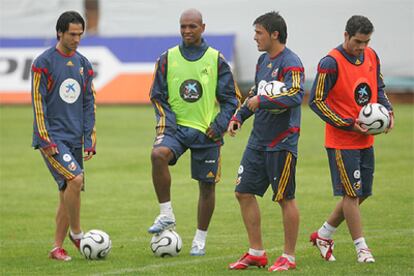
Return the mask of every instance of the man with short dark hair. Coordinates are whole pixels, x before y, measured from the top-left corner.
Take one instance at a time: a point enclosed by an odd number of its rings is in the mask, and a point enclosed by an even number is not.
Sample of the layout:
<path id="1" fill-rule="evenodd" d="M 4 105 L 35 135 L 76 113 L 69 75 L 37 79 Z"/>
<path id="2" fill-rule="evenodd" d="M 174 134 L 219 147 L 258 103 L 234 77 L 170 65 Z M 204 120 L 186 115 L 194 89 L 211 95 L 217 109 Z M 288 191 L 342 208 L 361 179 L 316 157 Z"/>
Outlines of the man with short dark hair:
<path id="1" fill-rule="evenodd" d="M 393 127 L 393 116 L 392 107 L 385 94 L 379 59 L 374 50 L 368 46 L 374 27 L 368 18 L 358 15 L 354 15 L 347 21 L 343 44 L 332 50 L 319 63 L 316 77 L 311 92 L 309 103 L 310 107 L 320 118 L 326 122 L 325 135 L 325 146 L 327 150 L 334 195 L 342 197 L 329 217 L 319 230 L 311 234 L 310 240 L 319 250 L 323 258 L 328 261 L 335 261 L 333 254 L 334 242 L 332 238 L 334 233 L 341 223 L 345 220 L 357 251 L 357 262 L 376 262 L 363 236 L 359 205 L 372 194 L 372 189 L 374 169 L 374 138 L 359 124 L 358 117 L 359 112 L 364 105 L 377 102 L 383 105 L 389 110 L 391 120 L 386 132 L 390 131 Z"/>
<path id="2" fill-rule="evenodd" d="M 175 165 L 180 156 L 190 149 L 191 153 L 191 168 L 192 178 L 198 181 L 199 191 L 197 222 L 197 228 L 189 255 L 196 256 L 205 256 L 205 248 L 207 231 L 215 206 L 215 186 L 220 178 L 220 149 L 223 144 L 223 137 L 232 115 L 238 107 L 240 95 L 238 91 L 229 66 L 220 52 L 209 46 L 201 36 L 205 29 L 201 13 L 193 8 L 182 12 L 180 19 L 180 27 L 182 42 L 161 55 L 157 62 L 154 79 L 150 94 L 155 111 L 157 123 L 156 128 L 156 136 L 151 155 L 153 183 L 160 207 L 160 214 L 148 230 L 149 233 L 156 234 L 176 226 L 170 195 L 171 179 L 168 165 Z"/>
<path id="3" fill-rule="evenodd" d="M 287 32 L 287 26 L 282 16 L 275 12 L 269 12 L 259 17 L 254 21 L 255 33 L 254 39 L 257 43 L 258 50 L 266 52 L 260 56 L 256 67 L 255 84 L 250 96 L 232 118 L 228 128 L 230 135 L 234 136 L 243 123 L 254 114 L 253 128 L 239 167 L 235 190 L 235 195 L 240 205 L 242 215 L 249 239 L 249 250 L 237 262 L 229 264 L 229 268 L 234 270 L 245 269 L 251 266 L 265 267 L 268 261 L 262 242 L 260 210 L 255 196 L 263 196 L 270 184 L 273 191 L 272 200 L 280 205 L 282 212 L 284 232 L 284 248 L 282 254 L 268 270 L 273 271 L 282 271 L 296 268 L 295 255 L 295 248 L 298 234 L 299 220 L 299 213 L 295 199 L 296 184 L 295 179 L 298 140 L 300 131 L 301 105 L 304 93 L 304 68 L 298 56 L 286 46 Z M 266 88 L 284 82 L 284 88 L 280 94 L 264 93 Z"/>
<path id="4" fill-rule="evenodd" d="M 72 259 L 63 248 L 63 243 L 70 227 L 69 238 L 78 249 L 83 235 L 80 224 L 80 193 L 84 185 L 83 159 L 88 160 L 92 158 L 95 153 L 96 138 L 95 129 L 95 93 L 92 82 L 93 72 L 90 62 L 76 50 L 79 44 L 85 28 L 85 23 L 80 14 L 74 11 L 69 11 L 62 13 L 56 24 L 57 44 L 44 52 L 35 60 L 32 66 L 32 103 L 34 114 L 33 147 L 40 150 L 46 164 L 58 185 L 60 200 L 57 211 L 54 247 L 49 254 L 50 258 L 63 261 L 68 261 Z"/>

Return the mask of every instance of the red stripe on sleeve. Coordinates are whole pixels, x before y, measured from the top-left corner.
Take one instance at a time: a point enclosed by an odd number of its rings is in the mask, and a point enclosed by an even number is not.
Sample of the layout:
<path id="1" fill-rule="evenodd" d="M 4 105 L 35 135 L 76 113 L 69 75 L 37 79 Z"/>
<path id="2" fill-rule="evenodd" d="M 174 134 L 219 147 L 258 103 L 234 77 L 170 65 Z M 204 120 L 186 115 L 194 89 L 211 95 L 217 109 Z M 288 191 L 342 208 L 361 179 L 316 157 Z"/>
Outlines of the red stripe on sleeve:
<path id="1" fill-rule="evenodd" d="M 292 67 L 285 67 L 282 72 L 282 74 L 284 74 L 289 71 L 291 71 L 304 72 L 304 68 L 302 67 L 296 67 L 290 66 Z"/>

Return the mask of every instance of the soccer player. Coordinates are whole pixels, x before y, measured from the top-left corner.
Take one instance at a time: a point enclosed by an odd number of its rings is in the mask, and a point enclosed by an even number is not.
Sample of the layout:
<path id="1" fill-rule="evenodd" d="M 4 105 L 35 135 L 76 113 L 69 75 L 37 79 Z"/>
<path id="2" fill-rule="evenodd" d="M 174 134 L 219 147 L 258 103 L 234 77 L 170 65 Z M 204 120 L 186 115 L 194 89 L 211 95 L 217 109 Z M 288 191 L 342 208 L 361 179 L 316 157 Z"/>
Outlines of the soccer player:
<path id="1" fill-rule="evenodd" d="M 86 58 L 76 51 L 85 28 L 84 19 L 76 11 L 67 11 L 60 15 L 56 25 L 58 43 L 44 52 L 35 60 L 32 66 L 32 103 L 34 114 L 33 147 L 39 150 L 47 166 L 58 185 L 60 199 L 57 207 L 54 247 L 49 254 L 50 258 L 63 261 L 68 261 L 72 259 L 63 248 L 63 243 L 70 227 L 69 238 L 78 249 L 83 235 L 80 223 L 80 193 L 84 185 L 83 159 L 88 160 L 92 158 L 95 153 L 96 138 L 95 131 L 95 92 L 92 84 L 93 72 L 90 62 Z"/>
<path id="2" fill-rule="evenodd" d="M 310 240 L 320 251 L 322 257 L 328 261 L 335 261 L 333 254 L 334 242 L 332 238 L 334 233 L 341 223 L 345 220 L 356 248 L 358 262 L 376 262 L 363 236 L 360 211 L 359 205 L 372 193 L 372 189 L 374 169 L 374 137 L 366 133 L 367 129 L 362 128 L 357 120 L 360 109 L 368 103 L 381 103 L 390 111 L 391 119 L 387 132 L 393 128 L 393 116 L 392 107 L 384 92 L 384 85 L 380 69 L 379 58 L 372 48 L 368 47 L 374 28 L 369 19 L 363 16 L 355 15 L 347 21 L 344 37 L 344 42 L 329 52 L 319 63 L 315 80 L 311 92 L 309 103 L 310 107 L 320 118 L 326 122 L 325 133 L 325 145 L 328 156 L 334 195 L 342 197 L 327 220 L 318 231 L 311 234 Z"/>
<path id="3" fill-rule="evenodd" d="M 245 120 L 254 115 L 253 128 L 239 167 L 235 190 L 235 195 L 240 205 L 241 212 L 248 236 L 250 249 L 239 260 L 229 265 L 230 269 L 245 269 L 251 266 L 265 267 L 268 261 L 262 242 L 260 209 L 255 195 L 262 197 L 270 184 L 273 191 L 272 200 L 280 205 L 282 212 L 284 231 L 284 248 L 283 253 L 268 270 L 273 271 L 282 271 L 296 268 L 295 255 L 295 248 L 298 234 L 299 220 L 299 213 L 295 200 L 295 175 L 298 143 L 300 126 L 301 108 L 304 92 L 303 86 L 304 78 L 304 68 L 298 56 L 286 46 L 287 34 L 287 26 L 282 16 L 276 12 L 270 12 L 260 16 L 254 21 L 255 33 L 254 39 L 257 44 L 258 50 L 265 52 L 259 57 L 256 68 L 255 85 L 250 96 L 236 113 L 229 124 L 228 130 L 231 136 L 234 136 Z M 261 84 L 276 80 L 285 83 L 287 91 L 275 96 L 260 95 Z M 275 115 L 275 110 L 285 111 Z"/>
<path id="4" fill-rule="evenodd" d="M 207 231 L 215 206 L 215 185 L 220 179 L 220 148 L 223 143 L 223 137 L 233 113 L 239 106 L 239 94 L 229 66 L 220 53 L 209 45 L 202 37 L 205 27 L 201 13 L 193 8 L 182 12 L 180 19 L 180 27 L 182 42 L 161 55 L 157 62 L 150 97 L 155 110 L 156 120 L 156 136 L 151 155 L 153 183 L 160 207 L 160 214 L 147 232 L 155 234 L 175 226 L 175 218 L 170 197 L 171 178 L 168 165 L 174 165 L 180 157 L 187 149 L 191 149 L 191 166 L 192 178 L 199 182 L 199 194 L 197 224 L 197 229 L 192 244 L 190 255 L 197 256 L 205 256 L 205 246 Z"/>

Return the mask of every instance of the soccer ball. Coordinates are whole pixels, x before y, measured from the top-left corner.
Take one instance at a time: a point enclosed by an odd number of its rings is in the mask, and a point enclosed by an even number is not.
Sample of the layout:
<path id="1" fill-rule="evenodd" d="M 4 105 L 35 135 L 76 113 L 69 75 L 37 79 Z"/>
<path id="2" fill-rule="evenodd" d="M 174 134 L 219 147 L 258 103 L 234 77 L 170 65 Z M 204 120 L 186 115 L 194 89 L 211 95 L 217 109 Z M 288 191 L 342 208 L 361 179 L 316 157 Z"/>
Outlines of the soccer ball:
<path id="1" fill-rule="evenodd" d="M 170 257 L 178 255 L 182 247 L 182 242 L 181 238 L 178 233 L 172 230 L 165 230 L 159 234 L 155 234 L 152 238 L 150 244 L 151 249 L 155 256 L 162 257 L 170 256 Z"/>
<path id="2" fill-rule="evenodd" d="M 281 93 L 287 92 L 287 90 L 286 85 L 282 82 L 274 80 L 272 81 L 266 82 L 265 80 L 261 80 L 258 85 L 257 90 L 257 95 L 265 95 L 270 97 L 275 96 Z M 266 110 L 274 114 L 278 114 L 282 113 L 286 111 L 286 109 L 272 109 L 270 110 L 268 109 Z"/>
<path id="3" fill-rule="evenodd" d="M 80 242 L 80 250 L 82 255 L 87 259 L 96 260 L 105 258 L 109 253 L 112 247 L 112 243 L 108 234 L 103 231 L 93 229 L 95 230 L 91 230 L 84 235 Z"/>
<path id="4" fill-rule="evenodd" d="M 390 120 L 390 116 L 388 110 L 382 105 L 378 103 L 370 103 L 362 107 L 360 111 L 358 119 L 359 119 L 360 124 L 363 128 L 368 129 L 367 133 L 374 135 L 382 133 L 389 126 Z"/>

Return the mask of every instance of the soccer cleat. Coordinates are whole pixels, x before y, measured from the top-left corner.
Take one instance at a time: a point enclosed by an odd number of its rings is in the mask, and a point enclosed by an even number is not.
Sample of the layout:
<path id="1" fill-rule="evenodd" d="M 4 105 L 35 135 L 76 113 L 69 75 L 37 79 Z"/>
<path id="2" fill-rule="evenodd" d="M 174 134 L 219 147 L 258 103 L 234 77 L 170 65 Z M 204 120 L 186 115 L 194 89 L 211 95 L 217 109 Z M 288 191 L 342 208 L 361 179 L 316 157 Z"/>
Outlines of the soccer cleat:
<path id="1" fill-rule="evenodd" d="M 370 250 L 371 249 L 366 248 L 362 248 L 357 251 L 358 258 L 358 262 L 361 263 L 374 263 L 375 261 L 375 260 Z"/>
<path id="2" fill-rule="evenodd" d="M 296 263 L 293 262 L 293 263 L 288 260 L 289 259 L 281 256 L 280 256 L 271 267 L 270 266 L 268 270 L 269 272 L 278 271 L 286 271 L 290 269 L 295 269 L 296 267 Z"/>
<path id="3" fill-rule="evenodd" d="M 69 237 L 72 242 L 79 251 L 80 249 L 80 243 L 81 239 L 76 239 L 71 236 L 70 232 L 69 231 Z"/>
<path id="4" fill-rule="evenodd" d="M 70 261 L 71 259 L 71 258 L 63 248 L 57 247 L 55 248 L 49 252 L 49 258 L 52 259 L 63 261 Z"/>
<path id="5" fill-rule="evenodd" d="M 159 215 L 155 220 L 152 226 L 150 228 L 149 226 L 148 232 L 152 234 L 158 234 L 168 229 L 172 229 L 175 227 L 176 223 L 175 224 L 175 219 L 169 217 L 165 215 Z"/>
<path id="6" fill-rule="evenodd" d="M 250 253 L 245 253 L 239 260 L 234 263 L 229 264 L 229 269 L 234 270 L 240 270 L 248 268 L 250 266 L 264 267 L 267 265 L 268 261 L 266 254 L 266 252 L 264 255 L 260 256 L 255 256 L 248 254 Z"/>
<path id="7" fill-rule="evenodd" d="M 205 243 L 204 243 L 197 241 L 193 241 L 192 243 L 192 247 L 190 251 L 190 255 L 193 256 L 204 256 L 205 254 Z"/>
<path id="8" fill-rule="evenodd" d="M 318 232 L 315 232 L 311 234 L 310 238 L 310 242 L 319 249 L 320 253 L 322 257 L 323 258 L 328 261 L 334 261 L 336 260 L 334 256 L 333 257 L 334 241 L 331 239 L 326 239 L 319 237 Z"/>

